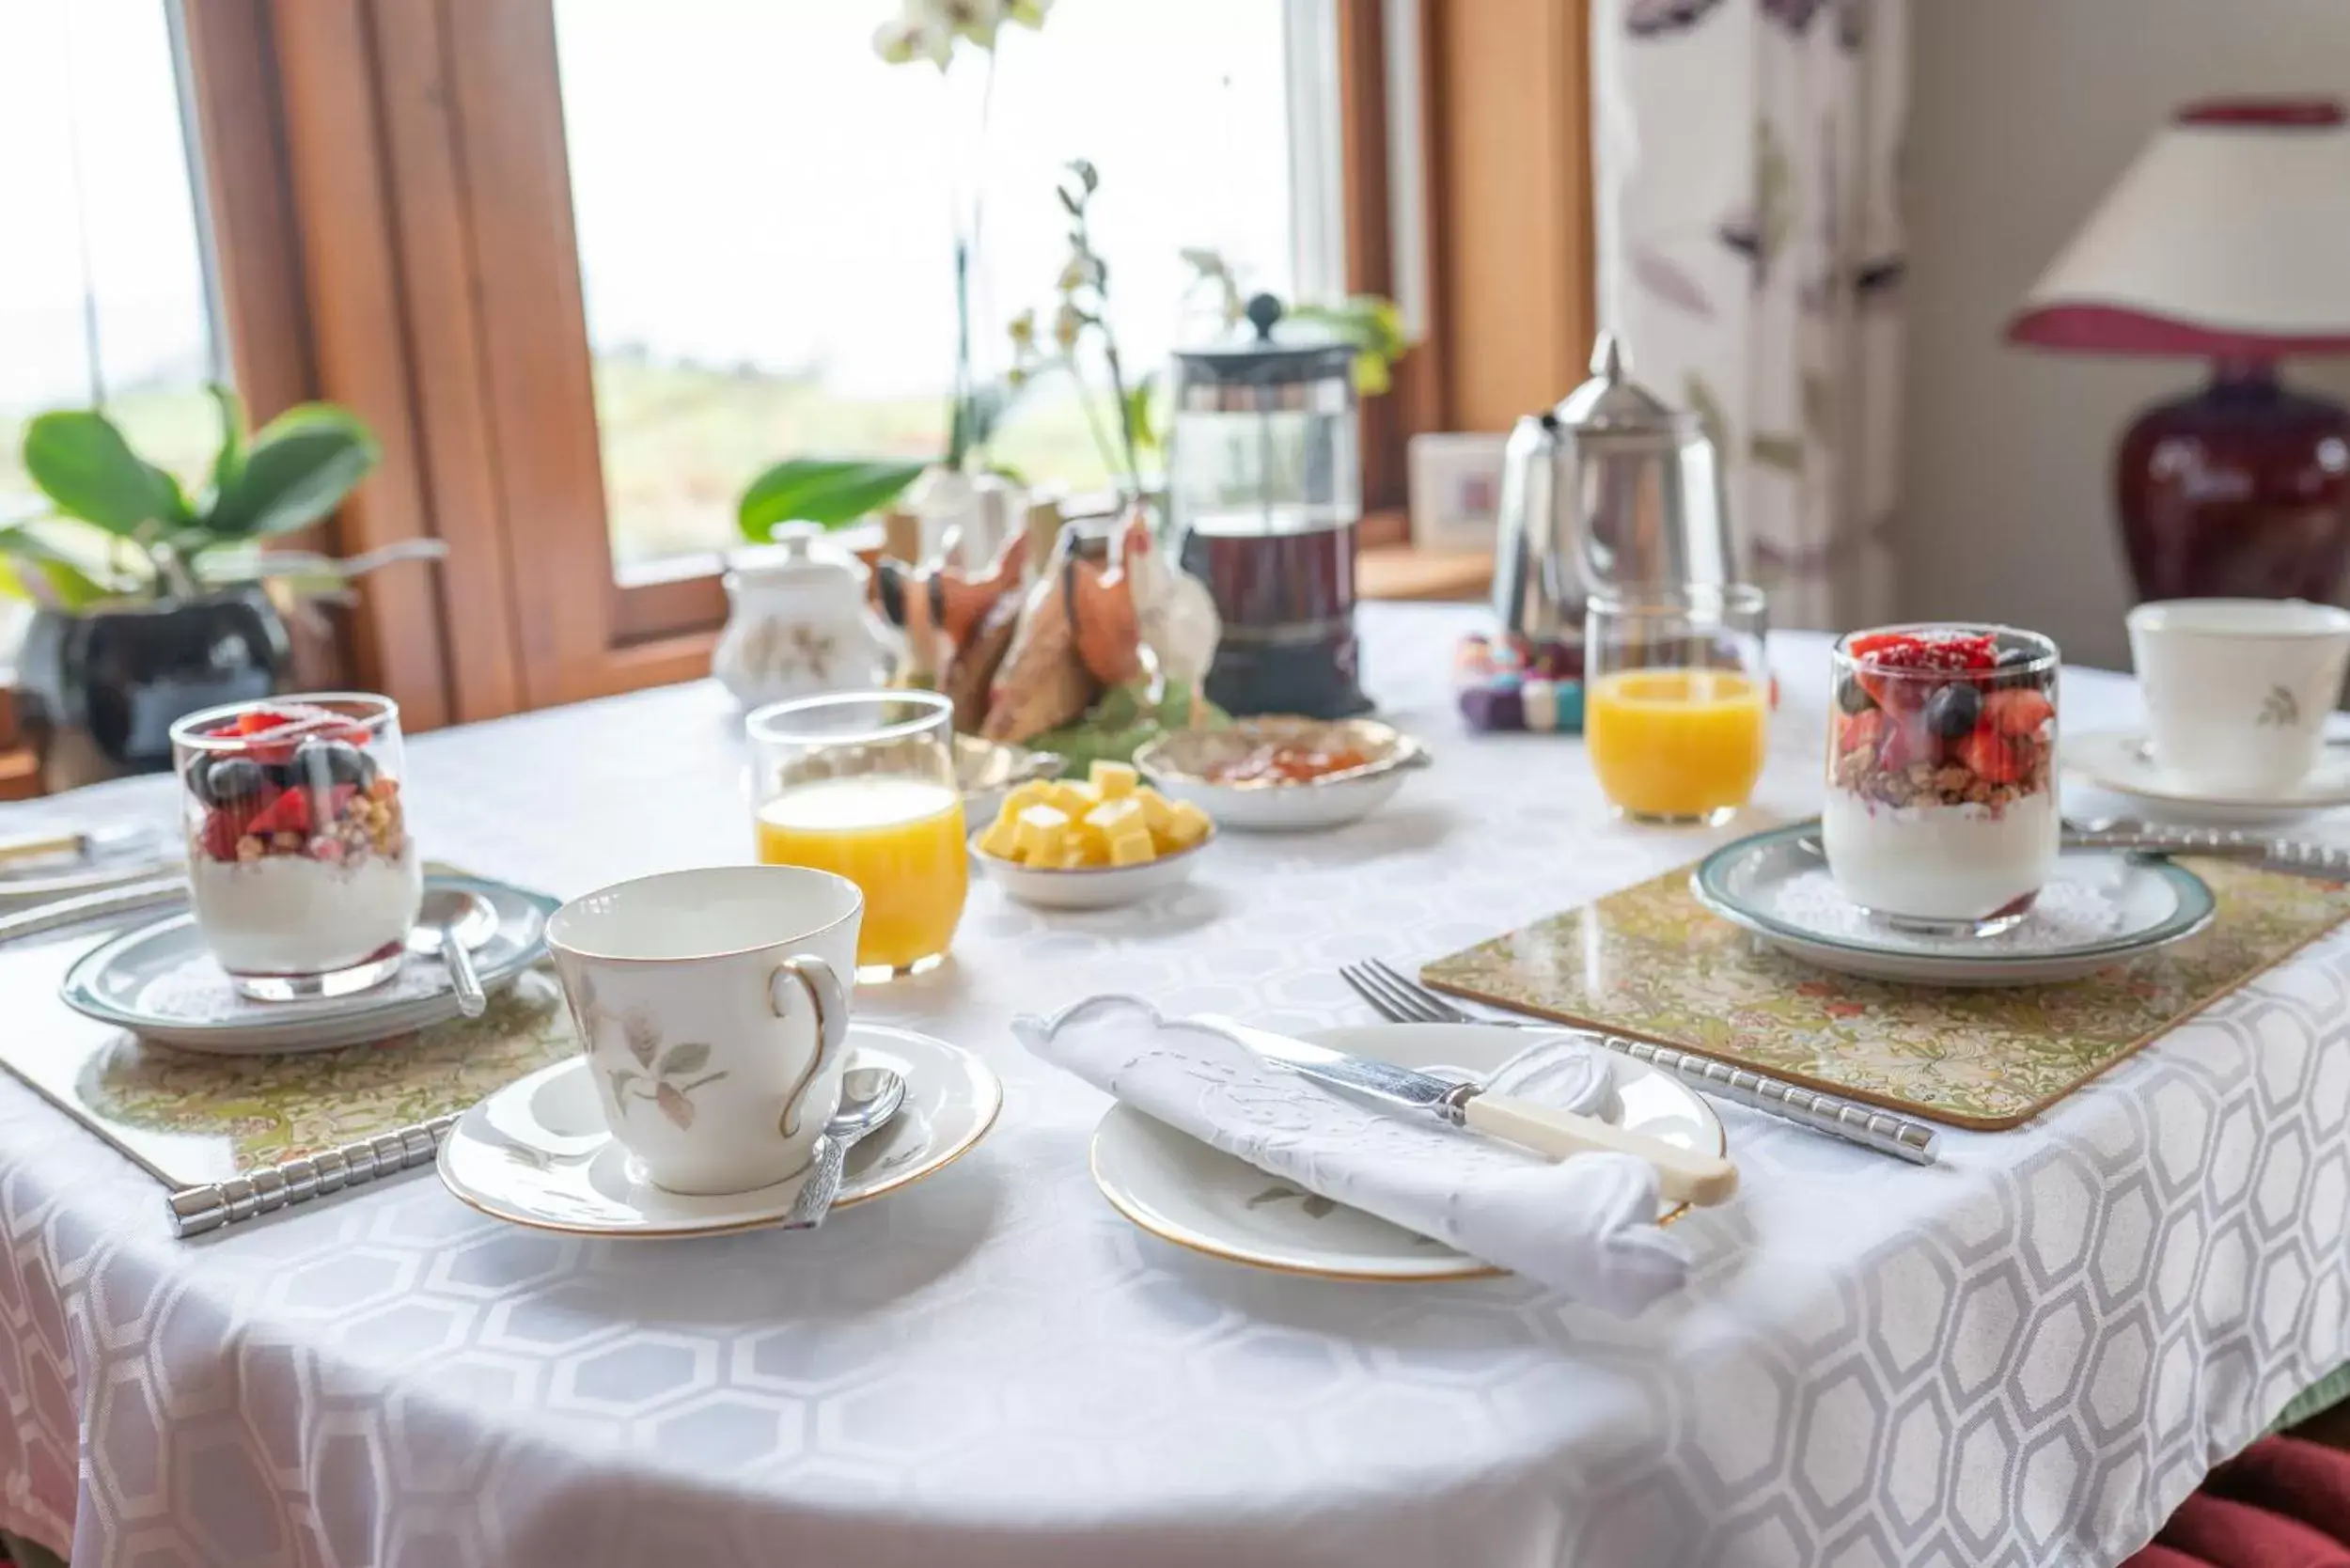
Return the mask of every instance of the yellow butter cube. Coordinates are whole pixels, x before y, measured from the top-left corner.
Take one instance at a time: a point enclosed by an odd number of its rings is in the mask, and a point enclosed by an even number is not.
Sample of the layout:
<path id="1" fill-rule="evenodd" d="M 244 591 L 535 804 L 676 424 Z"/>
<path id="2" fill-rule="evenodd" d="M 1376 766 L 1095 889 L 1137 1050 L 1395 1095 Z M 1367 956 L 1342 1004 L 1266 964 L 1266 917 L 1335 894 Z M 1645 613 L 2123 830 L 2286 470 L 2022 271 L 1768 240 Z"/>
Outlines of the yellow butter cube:
<path id="1" fill-rule="evenodd" d="M 1019 814 L 1015 833 L 1016 856 L 1030 864 L 1053 864 L 1058 858 L 1070 827 L 1070 815 L 1052 806 L 1040 804 L 1024 808 Z"/>
<path id="2" fill-rule="evenodd" d="M 1149 862 L 1156 858 L 1156 850 L 1149 831 L 1137 824 L 1135 828 L 1109 839 L 1107 842 L 1107 864 L 1120 867 Z"/>
<path id="3" fill-rule="evenodd" d="M 1089 845 L 1080 839 L 1073 836 L 1065 843 L 1057 864 L 1058 869 L 1069 870 L 1084 869 L 1097 863 Z"/>
<path id="4" fill-rule="evenodd" d="M 1176 846 L 1186 848 L 1204 840 L 1211 830 L 1211 821 L 1199 808 L 1187 802 L 1171 806 L 1167 836 Z"/>
<path id="5" fill-rule="evenodd" d="M 1106 799 L 1088 811 L 1083 821 L 1089 830 L 1106 839 L 1134 830 L 1148 831 L 1148 822 L 1141 802 L 1130 795 L 1121 798 Z"/>
<path id="6" fill-rule="evenodd" d="M 1139 785 L 1139 773 L 1132 764 L 1106 760 L 1094 760 L 1090 770 L 1090 783 L 1103 801 L 1110 801 L 1131 796 Z"/>
<path id="7" fill-rule="evenodd" d="M 1154 790 L 1145 787 L 1137 790 L 1131 798 L 1140 802 L 1146 825 L 1154 836 L 1164 836 L 1168 830 L 1173 808 L 1167 800 Z"/>
<path id="8" fill-rule="evenodd" d="M 1031 780 L 1018 785 L 1008 792 L 999 814 L 1016 816 L 1018 812 L 1033 805 L 1050 804 L 1048 782 L 1042 780 Z"/>
<path id="9" fill-rule="evenodd" d="M 999 858 L 1018 858 L 1018 823 L 1015 815 L 1006 810 L 980 835 L 979 847 L 982 853 Z"/>
<path id="10" fill-rule="evenodd" d="M 1047 784 L 1047 802 L 1072 818 L 1079 818 L 1096 803 L 1096 798 L 1089 786 L 1080 782 L 1062 780 Z"/>

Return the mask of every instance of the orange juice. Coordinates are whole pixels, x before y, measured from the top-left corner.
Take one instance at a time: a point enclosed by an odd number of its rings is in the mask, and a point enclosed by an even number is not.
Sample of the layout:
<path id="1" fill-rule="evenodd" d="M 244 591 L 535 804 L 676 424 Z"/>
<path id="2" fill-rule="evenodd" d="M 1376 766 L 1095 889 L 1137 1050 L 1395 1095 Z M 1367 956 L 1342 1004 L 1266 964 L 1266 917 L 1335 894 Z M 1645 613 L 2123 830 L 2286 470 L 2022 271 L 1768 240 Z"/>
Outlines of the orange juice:
<path id="1" fill-rule="evenodd" d="M 1637 817 L 1702 819 L 1744 804 L 1765 762 L 1766 694 L 1761 683 L 1740 672 L 1708 669 L 1623 669 L 1595 680 L 1587 695 L 1584 736 L 1605 793 L 1619 807 Z"/>
<path id="2" fill-rule="evenodd" d="M 946 951 L 956 929 L 967 893 L 968 869 L 961 797 L 950 788 L 919 778 L 880 777 L 826 780 L 791 788 L 765 802 L 758 810 L 758 858 L 768 864 L 792 865 L 831 871 L 857 884 L 866 900 L 858 944 L 858 966 L 903 970 Z"/>

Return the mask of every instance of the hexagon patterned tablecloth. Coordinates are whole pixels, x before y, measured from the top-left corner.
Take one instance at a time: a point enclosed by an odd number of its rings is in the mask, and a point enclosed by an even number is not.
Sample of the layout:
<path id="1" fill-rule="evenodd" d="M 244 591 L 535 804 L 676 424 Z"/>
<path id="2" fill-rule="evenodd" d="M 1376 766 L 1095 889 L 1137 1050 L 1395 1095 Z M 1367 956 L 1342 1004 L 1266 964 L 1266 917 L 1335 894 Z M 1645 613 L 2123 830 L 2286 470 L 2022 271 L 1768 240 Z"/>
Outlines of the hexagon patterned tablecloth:
<path id="1" fill-rule="evenodd" d="M 71 1548 L 77 1567 L 194 1562 L 583 1568 L 603 1564 L 2111 1564 L 2142 1542 L 2208 1468 L 2350 1355 L 2350 941 L 2330 938 L 2015 1133 L 1947 1136 L 1942 1165 L 1916 1170 L 1729 1108 L 1742 1196 L 1680 1228 L 1701 1262 L 1686 1298 L 1622 1323 L 1508 1279 L 1387 1288 L 1274 1277 L 1188 1254 L 1129 1228 L 1091 1189 L 1084 1152 L 1104 1098 L 1025 1058 L 1005 1032 L 1010 1015 L 1111 988 L 1299 1028 L 1365 1016 L 1334 972 L 1344 959 L 1434 955 L 1688 859 L 1731 833 L 1649 834 L 1609 823 L 1574 741 L 1464 735 L 1447 698 L 1449 641 L 1477 619 L 1465 609 L 1368 609 L 1366 681 L 1438 757 L 1386 813 L 1331 835 L 1223 841 L 1188 891 L 1150 908 L 1071 917 L 1027 911 L 978 886 L 949 969 L 859 1005 L 981 1051 L 1007 1081 L 1008 1107 L 990 1139 L 945 1174 L 812 1233 L 616 1245 L 509 1229 L 463 1208 L 425 1173 L 183 1244 L 168 1239 L 158 1186 L 13 1080 L 0 1079 L 0 1526 Z M 730 710 L 704 684 L 617 698 L 423 738 L 411 760 L 417 823 L 434 853 L 565 894 L 655 868 L 743 857 L 748 848 Z M 1810 808 L 1824 713 L 1821 644 L 1789 635 L 1774 650 L 1788 693 L 1756 819 Z M 2068 676 L 2067 723 L 2135 713 L 2125 682 Z M 0 831 L 105 802 L 165 808 L 156 780 L 0 815 Z"/>

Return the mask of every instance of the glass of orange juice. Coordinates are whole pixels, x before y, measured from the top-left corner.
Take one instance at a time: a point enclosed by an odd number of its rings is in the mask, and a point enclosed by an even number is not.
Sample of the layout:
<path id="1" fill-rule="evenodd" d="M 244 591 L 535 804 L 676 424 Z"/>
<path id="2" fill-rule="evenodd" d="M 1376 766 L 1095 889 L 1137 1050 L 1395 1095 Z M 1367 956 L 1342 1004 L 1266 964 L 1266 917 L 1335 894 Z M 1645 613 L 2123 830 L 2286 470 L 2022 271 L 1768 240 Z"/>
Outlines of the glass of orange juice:
<path id="1" fill-rule="evenodd" d="M 1762 590 L 1747 585 L 1622 591 L 1592 598 L 1588 607 L 1584 738 L 1603 790 L 1620 815 L 1638 822 L 1683 825 L 1719 823 L 1746 803 L 1764 765 L 1770 680 L 1763 654 L 1765 618 Z"/>
<path id="2" fill-rule="evenodd" d="M 780 702 L 757 709 L 745 721 L 752 750 L 758 857 L 761 862 L 823 870 L 855 882 L 866 897 L 857 956 L 859 980 L 871 981 L 921 972 L 941 963 L 960 920 L 969 885 L 964 813 L 954 773 L 950 700 L 932 692 L 908 691 L 845 694 Z"/>

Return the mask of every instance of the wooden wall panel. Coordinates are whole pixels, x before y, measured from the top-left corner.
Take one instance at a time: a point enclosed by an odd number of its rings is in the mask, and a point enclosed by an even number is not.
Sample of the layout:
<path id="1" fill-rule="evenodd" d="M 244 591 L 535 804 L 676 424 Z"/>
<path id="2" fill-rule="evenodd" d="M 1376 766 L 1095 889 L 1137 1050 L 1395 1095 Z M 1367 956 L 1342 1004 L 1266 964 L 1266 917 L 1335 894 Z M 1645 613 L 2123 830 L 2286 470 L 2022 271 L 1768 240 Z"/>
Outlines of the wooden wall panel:
<path id="1" fill-rule="evenodd" d="M 339 544 L 352 554 L 431 534 L 428 478 L 407 357 L 404 298 L 396 260 L 398 222 L 387 183 L 375 81 L 375 47 L 362 0 L 274 0 L 273 21 L 283 91 L 293 198 L 303 244 L 317 393 L 352 409 L 371 427 L 382 445 L 384 461 L 340 513 Z M 412 729 L 438 728 L 452 718 L 438 589 L 431 570 L 403 565 L 370 576 L 353 614 L 352 648 L 356 682 L 394 697 Z"/>
<path id="2" fill-rule="evenodd" d="M 1446 329 L 1443 405 L 1454 430 L 1505 431 L 1518 416 L 1555 402 L 1582 379 L 1596 324 L 1593 306 L 1588 0 L 1432 0 L 1426 15 L 1434 137 L 1431 212 L 1437 254 L 1435 288 Z"/>
<path id="3" fill-rule="evenodd" d="M 453 715 L 467 722 L 513 713 L 526 705 L 513 601 L 516 564 L 510 557 L 486 380 L 473 214 L 448 66 L 450 47 L 444 8 L 432 0 L 371 0 L 389 172 L 400 219 L 395 236 L 407 305 L 407 338 L 422 464 L 435 530 L 448 544 L 440 584 L 449 652 Z"/>

